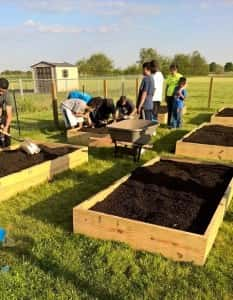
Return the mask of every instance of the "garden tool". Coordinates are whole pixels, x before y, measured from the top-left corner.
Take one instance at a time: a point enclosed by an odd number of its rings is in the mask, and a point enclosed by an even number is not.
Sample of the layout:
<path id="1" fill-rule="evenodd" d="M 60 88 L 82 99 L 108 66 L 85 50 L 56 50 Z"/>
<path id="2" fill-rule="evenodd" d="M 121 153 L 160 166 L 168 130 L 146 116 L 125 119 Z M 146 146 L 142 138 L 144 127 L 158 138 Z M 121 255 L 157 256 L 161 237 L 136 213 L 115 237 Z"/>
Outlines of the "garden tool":
<path id="1" fill-rule="evenodd" d="M 6 132 L 5 132 L 1 129 L 0 128 L 0 133 L 10 137 L 15 140 L 19 142 L 20 142 L 20 148 L 26 153 L 31 155 L 38 154 L 41 150 L 38 145 L 34 143 L 29 139 L 21 139 L 17 138 Z"/>

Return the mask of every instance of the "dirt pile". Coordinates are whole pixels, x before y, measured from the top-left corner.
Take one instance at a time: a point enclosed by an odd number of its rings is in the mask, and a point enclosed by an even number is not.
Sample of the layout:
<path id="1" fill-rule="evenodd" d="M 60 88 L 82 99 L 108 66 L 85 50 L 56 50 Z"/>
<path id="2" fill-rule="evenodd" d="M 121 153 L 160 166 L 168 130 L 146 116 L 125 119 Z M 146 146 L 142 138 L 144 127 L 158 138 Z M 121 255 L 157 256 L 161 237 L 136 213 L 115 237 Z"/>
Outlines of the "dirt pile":
<path id="1" fill-rule="evenodd" d="M 92 209 L 93 210 L 122 217 L 141 221 L 187 231 L 202 234 L 204 233 L 233 175 L 233 168 L 219 165 L 215 165 L 193 164 L 163 160 L 150 167 L 142 167 L 135 170 L 132 174 L 130 178 L 103 201 L 95 205 Z"/>

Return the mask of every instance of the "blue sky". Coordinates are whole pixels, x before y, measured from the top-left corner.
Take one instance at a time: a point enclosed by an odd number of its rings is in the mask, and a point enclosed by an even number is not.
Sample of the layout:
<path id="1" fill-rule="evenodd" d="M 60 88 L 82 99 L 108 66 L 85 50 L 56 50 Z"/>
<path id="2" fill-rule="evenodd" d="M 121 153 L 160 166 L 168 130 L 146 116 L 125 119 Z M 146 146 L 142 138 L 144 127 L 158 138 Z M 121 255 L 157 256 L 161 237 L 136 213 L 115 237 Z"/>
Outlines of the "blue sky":
<path id="1" fill-rule="evenodd" d="M 164 55 L 171 56 L 177 53 L 188 53 L 199 49 L 209 62 L 214 61 L 221 63 L 228 61 L 233 61 L 233 41 L 232 37 L 233 27 L 233 0 L 202 0 L 178 1 L 146 0 L 142 1 L 130 0 L 44 0 L 40 1 L 32 0 L 0 0 L 1 7 L 0 28 L 1 48 L 0 71 L 7 69 L 29 69 L 30 65 L 42 60 L 61 62 L 66 61 L 73 63 L 82 58 L 96 52 L 103 52 L 113 58 L 116 67 L 124 67 L 137 61 L 140 48 L 154 47 Z"/>

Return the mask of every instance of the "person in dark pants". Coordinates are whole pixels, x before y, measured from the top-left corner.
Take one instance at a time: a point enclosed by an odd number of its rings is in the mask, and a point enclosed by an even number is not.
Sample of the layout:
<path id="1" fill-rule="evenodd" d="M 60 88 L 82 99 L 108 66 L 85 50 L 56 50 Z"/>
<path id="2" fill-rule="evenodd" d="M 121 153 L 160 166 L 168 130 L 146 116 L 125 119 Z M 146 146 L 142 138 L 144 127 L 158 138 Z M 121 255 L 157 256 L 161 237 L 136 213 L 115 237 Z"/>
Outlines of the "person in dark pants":
<path id="1" fill-rule="evenodd" d="M 9 86 L 9 84 L 8 80 L 4 78 L 0 78 L 0 128 L 5 132 L 10 133 L 10 127 L 12 120 L 12 114 L 13 116 L 12 109 L 12 105 L 13 101 L 11 96 L 8 90 Z M 11 142 L 11 140 L 8 136 L 1 133 L 0 134 L 0 147 L 6 147 L 10 146 Z"/>
<path id="2" fill-rule="evenodd" d="M 166 82 L 166 87 L 165 92 L 166 98 L 165 100 L 167 104 L 168 116 L 168 124 L 167 122 L 168 127 L 171 127 L 171 119 L 173 110 L 174 98 L 174 91 L 181 77 L 184 77 L 179 73 L 178 72 L 178 66 L 175 64 L 171 64 L 169 70 L 170 68 L 170 73 L 167 77 Z"/>
<path id="3" fill-rule="evenodd" d="M 139 95 L 137 101 L 137 114 L 139 114 L 141 119 L 148 120 L 152 121 L 153 119 L 153 101 L 152 101 L 154 93 L 154 81 L 152 76 L 151 75 L 151 64 L 148 62 L 143 64 L 143 73 L 144 77 L 141 83 L 139 91 Z"/>
<path id="4" fill-rule="evenodd" d="M 157 122 L 158 120 L 158 114 L 160 109 L 160 105 L 162 101 L 163 89 L 164 78 L 162 73 L 161 73 L 159 69 L 159 65 L 157 61 L 153 60 L 152 62 L 151 60 L 151 70 L 154 81 L 154 85 L 155 91 L 154 89 L 153 104 L 153 110 L 154 118 Z"/>

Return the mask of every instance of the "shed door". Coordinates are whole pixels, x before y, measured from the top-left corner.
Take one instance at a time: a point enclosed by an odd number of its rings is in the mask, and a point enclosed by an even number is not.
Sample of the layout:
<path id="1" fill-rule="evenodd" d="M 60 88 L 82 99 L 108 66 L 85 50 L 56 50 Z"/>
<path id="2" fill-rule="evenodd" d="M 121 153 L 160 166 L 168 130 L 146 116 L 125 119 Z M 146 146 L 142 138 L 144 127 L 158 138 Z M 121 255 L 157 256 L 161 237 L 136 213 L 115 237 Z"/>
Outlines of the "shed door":
<path id="1" fill-rule="evenodd" d="M 36 70 L 37 85 L 37 89 L 39 93 L 49 93 L 51 88 L 52 70 L 52 68 L 50 67 L 37 67 Z"/>

